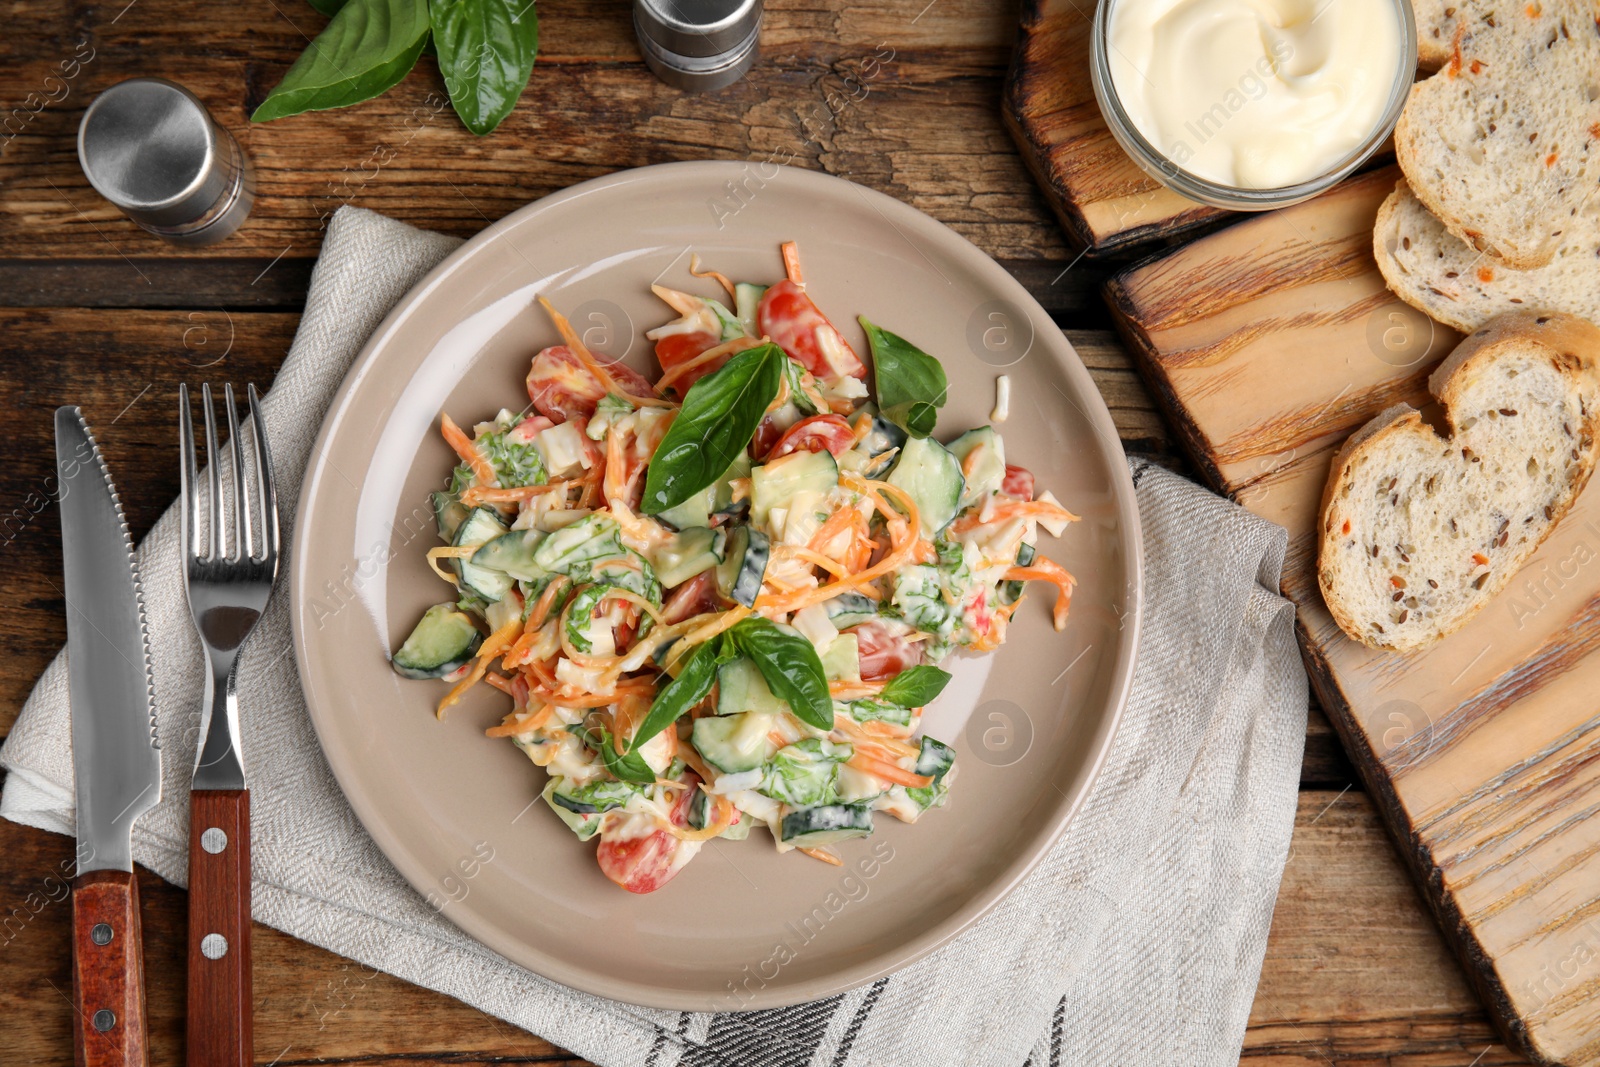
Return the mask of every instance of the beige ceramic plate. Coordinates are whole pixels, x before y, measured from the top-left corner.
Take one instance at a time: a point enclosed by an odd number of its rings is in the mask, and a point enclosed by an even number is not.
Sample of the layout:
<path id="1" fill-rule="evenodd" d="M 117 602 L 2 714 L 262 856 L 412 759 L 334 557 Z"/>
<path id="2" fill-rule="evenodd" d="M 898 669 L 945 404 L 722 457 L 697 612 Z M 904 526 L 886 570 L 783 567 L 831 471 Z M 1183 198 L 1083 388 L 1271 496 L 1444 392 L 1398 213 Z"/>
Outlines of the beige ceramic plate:
<path id="1" fill-rule="evenodd" d="M 1132 486 L 1109 414 L 1079 359 L 1042 310 L 1005 271 L 951 230 L 893 199 L 826 175 L 754 164 L 707 162 L 648 167 L 585 183 L 514 212 L 451 255 L 405 298 L 373 336 L 331 407 L 304 484 L 295 534 L 292 588 L 295 641 L 305 693 L 322 747 L 356 814 L 400 872 L 450 919 L 493 950 L 545 976 L 589 992 L 654 1007 L 695 1010 L 771 1007 L 822 997 L 874 979 L 922 956 L 969 925 L 1019 881 L 1061 832 L 1107 750 L 1130 682 L 1139 610 L 1140 540 Z M 690 251 L 737 280 L 781 278 L 780 241 L 798 240 L 810 293 L 863 353 L 858 313 L 911 339 L 942 359 L 952 384 L 939 435 L 987 423 L 999 372 L 1012 378 L 1011 418 L 1002 425 L 1008 454 L 1083 518 L 1059 543 L 1042 535 L 1040 547 L 1079 577 L 1068 632 L 1052 632 L 1047 590 L 1030 594 L 997 655 L 949 662 L 956 679 L 925 717 L 926 732 L 955 744 L 960 772 L 948 806 L 909 826 L 881 814 L 873 837 L 843 845 L 844 869 L 773 850 L 763 831 L 744 842 L 714 841 L 666 887 L 646 897 L 626 893 L 600 875 L 591 843 L 579 843 L 537 799 L 545 776 L 510 744 L 481 736 L 507 709 L 506 697 L 482 684 L 441 724 L 431 714 L 444 683 L 401 680 L 385 661 L 427 605 L 450 593 L 423 562 L 436 541 L 426 499 L 455 462 L 435 430 L 442 408 L 464 426 L 526 403 L 523 381 L 532 353 L 557 339 L 533 297 L 542 293 L 567 313 L 593 348 L 657 373 L 644 331 L 672 317 L 648 291 L 651 281 L 710 294 L 713 284 L 688 275 Z"/>

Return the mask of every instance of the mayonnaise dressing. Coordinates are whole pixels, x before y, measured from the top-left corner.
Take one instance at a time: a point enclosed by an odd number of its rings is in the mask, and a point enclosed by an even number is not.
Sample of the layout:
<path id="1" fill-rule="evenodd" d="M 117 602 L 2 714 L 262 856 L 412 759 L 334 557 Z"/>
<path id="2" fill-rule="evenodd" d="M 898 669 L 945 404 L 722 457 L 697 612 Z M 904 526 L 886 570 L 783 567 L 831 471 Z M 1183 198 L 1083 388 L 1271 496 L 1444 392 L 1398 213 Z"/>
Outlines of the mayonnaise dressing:
<path id="1" fill-rule="evenodd" d="M 1233 187 L 1272 189 L 1296 184 L 1326 173 L 1369 139 L 1385 117 L 1399 68 L 1404 29 L 1395 0 L 1112 0 L 1107 31 L 1108 59 L 1116 95 L 1138 131 L 1178 167 L 1201 178 Z"/>

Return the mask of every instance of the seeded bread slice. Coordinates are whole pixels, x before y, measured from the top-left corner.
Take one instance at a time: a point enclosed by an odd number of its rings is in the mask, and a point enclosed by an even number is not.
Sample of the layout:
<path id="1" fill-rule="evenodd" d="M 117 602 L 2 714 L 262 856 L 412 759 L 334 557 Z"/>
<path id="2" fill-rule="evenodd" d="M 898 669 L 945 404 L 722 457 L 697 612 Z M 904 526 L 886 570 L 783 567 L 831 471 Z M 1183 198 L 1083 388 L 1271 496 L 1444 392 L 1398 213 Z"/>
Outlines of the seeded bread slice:
<path id="1" fill-rule="evenodd" d="M 1559 250 L 1546 266 L 1524 271 L 1514 270 L 1475 250 L 1449 232 L 1402 180 L 1380 208 L 1374 231 L 1374 255 L 1389 288 L 1408 303 L 1437 320 L 1468 334 L 1500 314 L 1518 310 L 1564 311 L 1600 323 L 1600 196 L 1593 198 L 1575 218 Z"/>
<path id="2" fill-rule="evenodd" d="M 1318 564 L 1318 582 L 1329 610 L 1344 633 L 1371 647 L 1404 651 L 1428 645 L 1460 627 L 1504 587 L 1570 507 L 1596 466 L 1600 421 L 1600 328 L 1576 317 L 1554 313 L 1519 312 L 1499 318 L 1463 341 L 1429 378 L 1429 389 L 1439 401 L 1450 436 L 1442 437 L 1408 404 L 1392 406 L 1352 436 L 1335 457 L 1322 501 Z"/>
<path id="3" fill-rule="evenodd" d="M 1458 16 L 1451 57 L 1440 72 L 1415 86 L 1394 135 L 1397 158 L 1417 197 L 1461 240 L 1519 270 L 1542 266 L 1553 257 L 1580 206 L 1600 187 L 1600 0 L 1535 0 L 1483 14 Z"/>

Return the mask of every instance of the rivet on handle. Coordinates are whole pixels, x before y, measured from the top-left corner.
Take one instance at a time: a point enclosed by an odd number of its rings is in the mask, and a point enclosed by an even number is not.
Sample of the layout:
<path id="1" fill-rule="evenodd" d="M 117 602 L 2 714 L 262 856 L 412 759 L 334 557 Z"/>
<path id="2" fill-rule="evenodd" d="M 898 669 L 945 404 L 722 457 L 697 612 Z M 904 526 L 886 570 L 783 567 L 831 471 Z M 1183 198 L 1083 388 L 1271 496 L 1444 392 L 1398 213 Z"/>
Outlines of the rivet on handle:
<path id="1" fill-rule="evenodd" d="M 228 951 L 228 943 L 225 937 L 215 932 L 207 935 L 202 939 L 200 947 L 202 954 L 207 958 L 213 960 L 222 958 Z"/>
<path id="2" fill-rule="evenodd" d="M 228 841 L 226 833 L 218 827 L 210 827 L 204 831 L 201 837 L 201 846 L 208 854 L 219 854 L 226 849 Z"/>
<path id="3" fill-rule="evenodd" d="M 92 1023 L 97 1031 L 105 1032 L 113 1028 L 116 1023 L 115 1013 L 108 1009 L 100 1009 L 93 1014 Z"/>
<path id="4" fill-rule="evenodd" d="M 90 936 L 93 943 L 99 946 L 104 946 L 110 943 L 114 936 L 114 932 L 111 926 L 105 923 L 98 923 L 91 930 Z"/>

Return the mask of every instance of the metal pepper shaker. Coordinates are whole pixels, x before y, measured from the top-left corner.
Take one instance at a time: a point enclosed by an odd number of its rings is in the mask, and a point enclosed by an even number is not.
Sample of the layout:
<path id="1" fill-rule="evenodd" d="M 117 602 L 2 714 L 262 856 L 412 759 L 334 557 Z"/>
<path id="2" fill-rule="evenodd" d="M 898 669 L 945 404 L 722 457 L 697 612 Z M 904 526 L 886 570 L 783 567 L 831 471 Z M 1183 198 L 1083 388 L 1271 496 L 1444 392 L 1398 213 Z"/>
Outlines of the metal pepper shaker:
<path id="1" fill-rule="evenodd" d="M 83 172 L 96 190 L 142 228 L 173 243 L 194 246 L 208 245 L 226 238 L 242 224 L 253 205 L 254 179 L 252 164 L 232 135 L 213 120 L 203 103 L 182 86 L 161 78 L 136 78 L 119 83 L 101 93 L 86 110 L 78 132 L 78 153 Z"/>
<path id="2" fill-rule="evenodd" d="M 634 0 L 634 24 L 640 47 L 649 68 L 667 84 L 693 92 L 718 89 L 740 79 L 755 61 L 763 9 L 762 0 Z"/>

